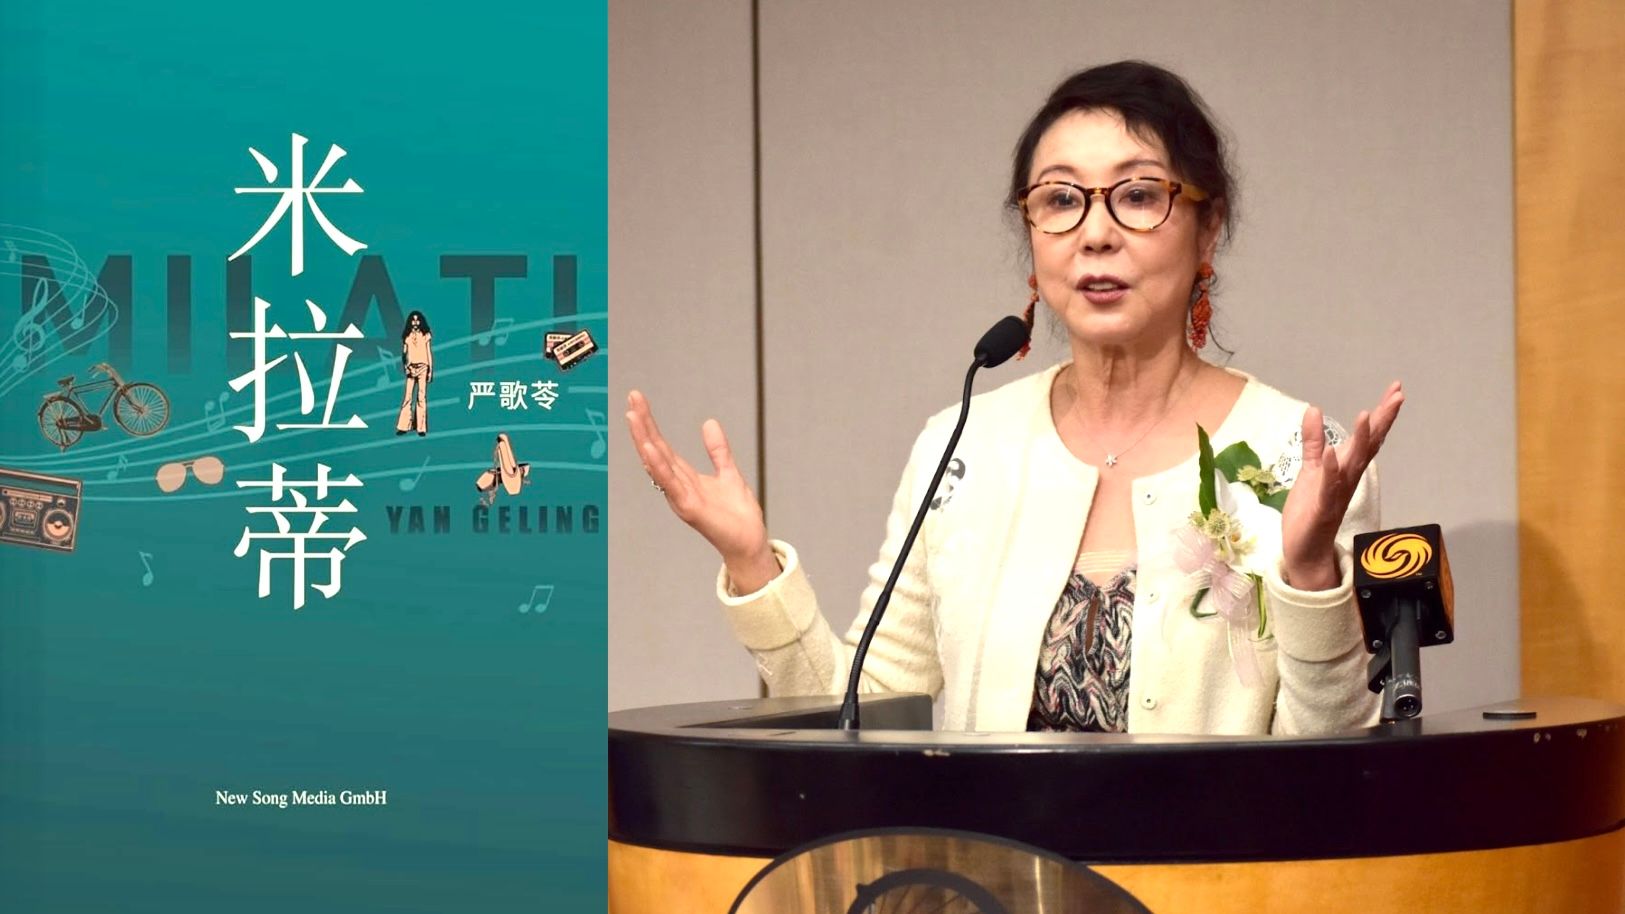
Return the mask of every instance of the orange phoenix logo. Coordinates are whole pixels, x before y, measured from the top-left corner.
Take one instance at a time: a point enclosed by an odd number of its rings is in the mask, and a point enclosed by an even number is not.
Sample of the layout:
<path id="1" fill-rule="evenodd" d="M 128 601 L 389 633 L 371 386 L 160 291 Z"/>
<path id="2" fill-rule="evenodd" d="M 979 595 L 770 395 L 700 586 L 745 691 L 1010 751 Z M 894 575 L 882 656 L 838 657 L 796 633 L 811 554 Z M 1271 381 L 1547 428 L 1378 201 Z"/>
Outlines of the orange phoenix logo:
<path id="1" fill-rule="evenodd" d="M 1375 579 L 1397 579 L 1417 574 L 1432 559 L 1432 547 L 1425 538 L 1413 533 L 1397 533 L 1384 536 L 1371 543 L 1361 554 L 1360 561 L 1364 570 Z"/>

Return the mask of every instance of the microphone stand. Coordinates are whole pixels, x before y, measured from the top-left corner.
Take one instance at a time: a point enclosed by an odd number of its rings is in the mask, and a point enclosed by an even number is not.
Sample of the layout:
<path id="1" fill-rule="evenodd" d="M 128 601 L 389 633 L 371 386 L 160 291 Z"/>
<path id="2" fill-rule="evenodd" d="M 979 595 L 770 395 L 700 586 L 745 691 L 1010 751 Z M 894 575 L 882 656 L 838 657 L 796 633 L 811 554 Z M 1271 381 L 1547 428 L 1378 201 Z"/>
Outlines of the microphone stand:
<path id="1" fill-rule="evenodd" d="M 1419 715 L 1423 707 L 1417 622 L 1421 611 L 1419 600 L 1407 597 L 1397 597 L 1384 615 L 1386 642 L 1374 655 L 1368 667 L 1368 677 L 1373 684 L 1382 682 L 1382 696 L 1381 718 L 1385 723 L 1412 719 Z"/>
<path id="2" fill-rule="evenodd" d="M 932 497 L 945 472 L 967 420 L 975 373 L 989 361 L 988 356 L 979 350 L 965 377 L 961 407 L 956 424 L 912 524 L 903 543 L 886 584 L 879 596 L 854 654 L 847 687 L 837 726 L 841 730 L 858 730 L 859 724 L 858 691 L 863 661 L 909 554 L 910 550 L 927 514 Z"/>

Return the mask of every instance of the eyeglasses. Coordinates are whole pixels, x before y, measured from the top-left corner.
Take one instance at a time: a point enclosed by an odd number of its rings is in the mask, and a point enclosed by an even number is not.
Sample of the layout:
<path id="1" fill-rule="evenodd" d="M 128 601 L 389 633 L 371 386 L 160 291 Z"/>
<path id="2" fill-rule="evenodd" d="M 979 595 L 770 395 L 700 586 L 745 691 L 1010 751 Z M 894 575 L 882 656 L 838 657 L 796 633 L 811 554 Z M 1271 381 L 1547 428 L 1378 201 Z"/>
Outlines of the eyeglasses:
<path id="1" fill-rule="evenodd" d="M 217 484 L 223 479 L 224 465 L 218 457 L 207 456 L 193 460 L 164 464 L 156 472 L 156 483 L 164 493 L 171 493 L 181 488 L 186 480 L 188 466 L 201 484 L 209 485 Z"/>
<path id="2" fill-rule="evenodd" d="M 1122 228 L 1137 232 L 1150 232 L 1169 219 L 1175 199 L 1182 197 L 1193 202 L 1205 201 L 1209 195 L 1194 186 L 1160 178 L 1131 177 L 1108 187 L 1089 188 L 1069 182 L 1047 181 L 1032 185 L 1019 192 L 1018 203 L 1027 222 L 1039 231 L 1049 234 L 1063 234 L 1078 226 L 1086 217 L 1095 196 L 1103 197 L 1110 215 Z"/>

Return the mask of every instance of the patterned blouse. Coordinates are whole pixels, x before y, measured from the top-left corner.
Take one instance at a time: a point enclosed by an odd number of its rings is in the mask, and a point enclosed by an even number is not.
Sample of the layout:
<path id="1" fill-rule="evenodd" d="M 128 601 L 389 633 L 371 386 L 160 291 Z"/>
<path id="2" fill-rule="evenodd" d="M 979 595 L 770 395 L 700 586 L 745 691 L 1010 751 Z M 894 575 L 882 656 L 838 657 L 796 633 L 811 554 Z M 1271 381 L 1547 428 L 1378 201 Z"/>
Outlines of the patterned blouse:
<path id="1" fill-rule="evenodd" d="M 1127 552 L 1082 553 L 1047 625 L 1039 657 L 1034 695 L 1027 724 L 1028 731 L 1074 731 L 1123 732 L 1127 730 L 1132 616 L 1135 574 Z M 1115 570 L 1116 574 L 1103 587 L 1087 576 Z"/>

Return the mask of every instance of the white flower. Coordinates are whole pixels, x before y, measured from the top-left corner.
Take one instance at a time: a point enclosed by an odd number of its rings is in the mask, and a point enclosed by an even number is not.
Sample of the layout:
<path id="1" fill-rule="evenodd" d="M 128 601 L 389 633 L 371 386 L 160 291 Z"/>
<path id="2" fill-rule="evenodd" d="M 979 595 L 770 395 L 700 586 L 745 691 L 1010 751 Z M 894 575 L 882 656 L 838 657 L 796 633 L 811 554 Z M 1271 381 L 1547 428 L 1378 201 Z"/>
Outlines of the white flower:
<path id="1" fill-rule="evenodd" d="M 1257 466 L 1239 467 L 1236 482 L 1228 482 L 1210 454 L 1207 435 L 1199 429 L 1203 466 L 1213 472 L 1213 507 L 1204 513 L 1200 508 L 1189 516 L 1188 523 L 1176 530 L 1173 557 L 1176 566 L 1185 573 L 1192 595 L 1189 610 L 1194 617 L 1219 616 L 1226 624 L 1226 641 L 1236 675 L 1244 687 L 1254 687 L 1262 681 L 1252 642 L 1265 637 L 1268 624 L 1262 591 L 1263 576 L 1282 549 L 1281 512 L 1259 498 L 1278 495 L 1283 489 L 1279 475 Z"/>
<path id="2" fill-rule="evenodd" d="M 1263 575 L 1282 551 L 1281 514 L 1273 508 L 1260 502 L 1250 485 L 1240 482 L 1227 482 L 1219 471 L 1215 470 L 1215 491 L 1218 510 L 1228 515 L 1234 529 L 1238 531 L 1245 548 L 1235 550 L 1232 556 L 1225 557 L 1225 562 L 1238 572 Z"/>

